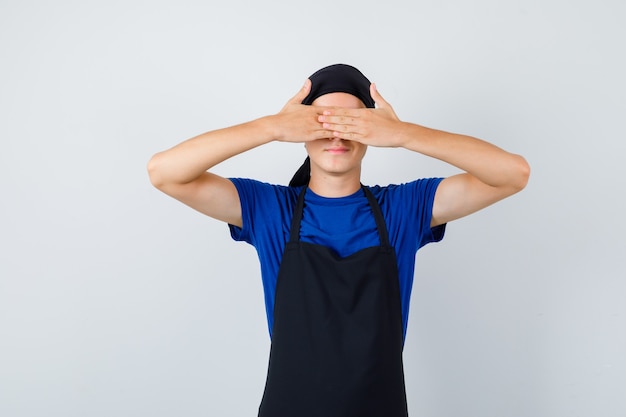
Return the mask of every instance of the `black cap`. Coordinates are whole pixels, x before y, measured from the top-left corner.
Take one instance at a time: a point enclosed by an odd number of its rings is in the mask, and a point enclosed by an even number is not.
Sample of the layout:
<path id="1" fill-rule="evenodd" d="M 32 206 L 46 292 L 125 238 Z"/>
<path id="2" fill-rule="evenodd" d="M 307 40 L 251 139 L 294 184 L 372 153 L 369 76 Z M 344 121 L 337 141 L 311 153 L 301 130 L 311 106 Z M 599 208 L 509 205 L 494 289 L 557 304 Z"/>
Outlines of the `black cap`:
<path id="1" fill-rule="evenodd" d="M 316 99 L 321 96 L 326 94 L 340 92 L 350 94 L 360 99 L 367 108 L 374 108 L 375 104 L 370 92 L 370 88 L 371 82 L 356 68 L 352 66 L 344 64 L 336 64 L 321 69 L 317 71 L 308 78 L 311 80 L 311 90 L 307 97 L 302 101 L 302 104 L 310 105 Z"/>

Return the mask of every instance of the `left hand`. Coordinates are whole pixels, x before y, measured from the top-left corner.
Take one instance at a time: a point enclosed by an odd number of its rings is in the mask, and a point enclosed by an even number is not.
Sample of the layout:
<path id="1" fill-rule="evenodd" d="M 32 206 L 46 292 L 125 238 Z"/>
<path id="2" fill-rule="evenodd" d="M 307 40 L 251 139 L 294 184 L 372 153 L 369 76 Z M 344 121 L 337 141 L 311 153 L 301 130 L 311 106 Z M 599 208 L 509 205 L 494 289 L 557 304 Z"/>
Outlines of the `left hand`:
<path id="1" fill-rule="evenodd" d="M 366 145 L 381 147 L 396 147 L 401 146 L 399 139 L 398 131 L 402 124 L 389 103 L 384 100 L 377 90 L 375 84 L 370 84 L 370 93 L 376 104 L 377 108 L 364 108 L 356 109 L 340 108 L 324 110 L 323 114 L 317 117 L 322 124 L 323 129 L 333 131 L 333 137 L 345 140 L 357 141 Z"/>

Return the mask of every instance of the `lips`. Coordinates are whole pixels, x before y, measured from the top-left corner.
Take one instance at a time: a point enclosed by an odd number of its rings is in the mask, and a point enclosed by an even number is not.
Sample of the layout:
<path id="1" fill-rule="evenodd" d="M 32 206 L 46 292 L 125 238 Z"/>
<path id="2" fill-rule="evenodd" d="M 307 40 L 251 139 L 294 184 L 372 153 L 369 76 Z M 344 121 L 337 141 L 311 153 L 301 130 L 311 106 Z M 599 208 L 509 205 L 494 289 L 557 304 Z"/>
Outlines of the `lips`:
<path id="1" fill-rule="evenodd" d="M 347 152 L 350 150 L 346 147 L 341 146 L 337 147 L 333 147 L 325 149 L 325 151 L 330 153 L 333 154 L 342 154 Z"/>

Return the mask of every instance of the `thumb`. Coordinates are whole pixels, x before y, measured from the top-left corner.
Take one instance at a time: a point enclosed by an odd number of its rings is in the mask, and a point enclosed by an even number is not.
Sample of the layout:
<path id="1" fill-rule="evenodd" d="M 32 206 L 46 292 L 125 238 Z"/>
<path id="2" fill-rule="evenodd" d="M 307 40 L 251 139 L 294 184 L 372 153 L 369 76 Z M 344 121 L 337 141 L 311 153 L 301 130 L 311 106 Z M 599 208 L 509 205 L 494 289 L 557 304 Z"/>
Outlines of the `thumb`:
<path id="1" fill-rule="evenodd" d="M 379 93 L 375 84 L 376 83 L 371 83 L 370 88 L 370 93 L 378 108 L 387 108 L 391 107 L 388 102 L 387 103 Z"/>
<path id="2" fill-rule="evenodd" d="M 291 104 L 301 104 L 303 100 L 307 97 L 310 91 L 311 87 L 311 83 L 310 79 L 306 79 L 306 80 L 303 86 L 298 92 L 297 94 L 290 99 L 288 103 Z"/>

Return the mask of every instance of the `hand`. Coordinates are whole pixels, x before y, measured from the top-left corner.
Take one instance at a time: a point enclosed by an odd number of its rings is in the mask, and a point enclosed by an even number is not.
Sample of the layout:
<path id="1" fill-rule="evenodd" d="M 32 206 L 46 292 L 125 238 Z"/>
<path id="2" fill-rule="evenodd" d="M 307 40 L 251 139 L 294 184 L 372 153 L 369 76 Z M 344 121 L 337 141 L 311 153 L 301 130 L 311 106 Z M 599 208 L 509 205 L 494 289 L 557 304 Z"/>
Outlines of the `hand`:
<path id="1" fill-rule="evenodd" d="M 370 93 L 378 108 L 372 109 L 368 108 L 354 109 L 339 108 L 335 109 L 325 109 L 318 119 L 324 129 L 332 131 L 332 137 L 359 142 L 368 145 L 382 147 L 396 147 L 401 145 L 397 134 L 402 124 L 389 103 L 384 100 L 377 90 L 375 84 L 371 84 Z"/>
<path id="2" fill-rule="evenodd" d="M 275 128 L 275 132 L 274 136 L 278 141 L 299 143 L 332 137 L 332 131 L 324 128 L 318 120 L 318 116 L 322 115 L 325 108 L 301 104 L 310 92 L 311 86 L 311 81 L 307 79 L 304 85 L 298 93 L 288 101 L 281 111 L 274 116 L 273 124 Z"/>

